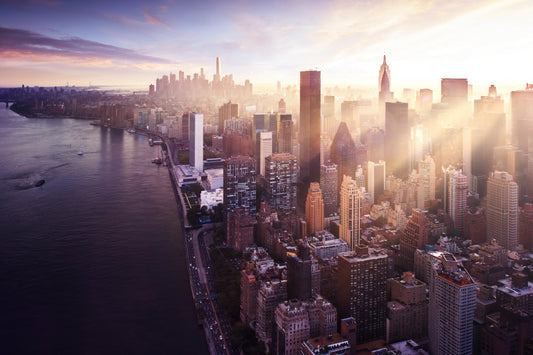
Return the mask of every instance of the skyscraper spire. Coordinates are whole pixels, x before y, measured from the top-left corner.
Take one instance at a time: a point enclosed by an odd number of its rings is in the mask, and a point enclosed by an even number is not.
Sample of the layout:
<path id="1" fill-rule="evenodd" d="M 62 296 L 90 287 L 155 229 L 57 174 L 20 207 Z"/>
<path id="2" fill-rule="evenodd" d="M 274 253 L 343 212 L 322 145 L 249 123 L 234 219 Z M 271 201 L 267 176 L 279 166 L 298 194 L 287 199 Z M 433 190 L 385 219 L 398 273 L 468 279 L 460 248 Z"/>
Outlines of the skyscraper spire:
<path id="1" fill-rule="evenodd" d="M 220 80 L 221 79 L 220 66 L 220 57 L 216 57 L 216 76 L 217 80 Z"/>

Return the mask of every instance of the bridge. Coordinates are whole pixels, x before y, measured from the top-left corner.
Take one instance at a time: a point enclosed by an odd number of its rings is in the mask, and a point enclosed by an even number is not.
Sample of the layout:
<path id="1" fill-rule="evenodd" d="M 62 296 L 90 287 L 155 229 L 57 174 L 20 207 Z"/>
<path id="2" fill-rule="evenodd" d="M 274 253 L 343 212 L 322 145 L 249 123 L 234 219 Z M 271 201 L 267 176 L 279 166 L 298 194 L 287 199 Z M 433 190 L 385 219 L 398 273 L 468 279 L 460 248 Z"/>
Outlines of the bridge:
<path id="1" fill-rule="evenodd" d="M 9 99 L 3 98 L 1 100 L 0 98 L 0 102 L 3 103 L 5 102 L 5 106 L 6 108 L 9 107 L 9 103 L 13 103 L 17 102 L 13 99 Z"/>

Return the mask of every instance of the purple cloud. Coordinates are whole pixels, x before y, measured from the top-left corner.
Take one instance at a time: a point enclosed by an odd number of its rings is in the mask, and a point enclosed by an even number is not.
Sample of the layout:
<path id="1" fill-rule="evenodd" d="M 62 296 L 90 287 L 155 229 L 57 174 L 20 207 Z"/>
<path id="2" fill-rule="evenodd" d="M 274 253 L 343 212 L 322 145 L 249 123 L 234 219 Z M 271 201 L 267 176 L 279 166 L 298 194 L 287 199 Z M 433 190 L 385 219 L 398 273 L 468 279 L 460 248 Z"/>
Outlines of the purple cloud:
<path id="1" fill-rule="evenodd" d="M 46 36 L 32 31 L 0 27 L 0 53 L 5 54 L 9 53 L 19 55 L 50 55 L 67 57 L 84 58 L 114 59 L 129 62 L 139 62 L 162 63 L 169 64 L 173 62 L 166 59 L 145 55 L 130 49 L 109 45 L 103 43 L 87 40 L 77 37 L 69 37 L 58 39 Z"/>

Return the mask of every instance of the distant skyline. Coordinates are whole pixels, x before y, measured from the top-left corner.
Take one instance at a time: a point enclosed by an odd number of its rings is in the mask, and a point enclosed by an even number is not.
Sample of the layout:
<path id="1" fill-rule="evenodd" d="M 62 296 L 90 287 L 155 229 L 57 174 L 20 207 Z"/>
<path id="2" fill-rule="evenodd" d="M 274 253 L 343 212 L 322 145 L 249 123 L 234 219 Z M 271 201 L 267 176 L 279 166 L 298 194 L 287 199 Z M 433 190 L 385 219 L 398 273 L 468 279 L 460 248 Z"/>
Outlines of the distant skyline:
<path id="1" fill-rule="evenodd" d="M 478 88 L 492 85 L 522 89 L 532 78 L 530 68 L 533 57 L 533 40 L 526 29 L 533 14 L 533 7 L 525 0 L 497 1 L 402 1 L 388 0 L 366 1 L 210 1 L 198 3 L 168 0 L 149 2 L 135 0 L 129 1 L 4 0 L 0 6 L 0 87 L 27 85 L 31 86 L 88 85 L 130 85 L 146 87 L 162 75 L 181 70 L 192 75 L 203 67 L 209 81 L 215 72 L 215 57 L 221 57 L 221 75 L 232 74 L 237 84 L 250 79 L 254 85 L 269 84 L 298 85 L 300 71 L 314 69 L 322 71 L 322 86 L 377 87 L 379 68 L 385 53 L 391 72 L 391 89 L 398 98 L 402 88 L 438 87 L 443 77 L 466 78 Z"/>

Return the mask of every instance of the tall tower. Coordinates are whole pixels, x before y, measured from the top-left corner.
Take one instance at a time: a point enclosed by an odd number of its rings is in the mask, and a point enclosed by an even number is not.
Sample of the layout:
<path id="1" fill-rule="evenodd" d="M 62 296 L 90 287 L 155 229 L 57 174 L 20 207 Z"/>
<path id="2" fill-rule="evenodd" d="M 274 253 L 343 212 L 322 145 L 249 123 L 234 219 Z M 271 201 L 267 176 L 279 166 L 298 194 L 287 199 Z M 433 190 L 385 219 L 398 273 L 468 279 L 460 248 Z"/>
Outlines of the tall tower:
<path id="1" fill-rule="evenodd" d="M 520 211 L 519 220 L 519 242 L 527 249 L 531 252 L 533 249 L 533 204 L 529 203 L 525 203 L 522 210 Z"/>
<path id="2" fill-rule="evenodd" d="M 385 103 L 391 101 L 393 97 L 393 93 L 390 90 L 390 85 L 391 81 L 390 70 L 386 62 L 386 57 L 384 54 L 383 58 L 383 62 L 380 68 L 379 76 L 378 80 L 379 94 L 379 112 L 380 120 L 382 121 L 384 117 L 385 107 Z"/>
<path id="3" fill-rule="evenodd" d="M 499 171 L 495 171 L 491 177 L 489 177 L 487 187 L 487 240 L 495 239 L 502 246 L 509 250 L 513 250 L 517 247 L 518 239 L 518 186 L 511 175 L 506 172 Z"/>
<path id="4" fill-rule="evenodd" d="M 406 226 L 402 232 L 400 238 L 400 246 L 399 265 L 406 270 L 413 270 L 414 266 L 414 256 L 417 249 L 423 250 L 428 241 L 430 229 L 430 224 L 423 211 L 419 209 L 413 209 L 412 214 Z"/>
<path id="5" fill-rule="evenodd" d="M 402 179 L 408 178 L 409 173 L 410 131 L 408 119 L 408 104 L 398 102 L 394 103 L 386 102 L 385 127 L 385 159 L 389 172 Z"/>
<path id="6" fill-rule="evenodd" d="M 371 201 L 373 205 L 377 198 L 383 194 L 385 190 L 386 164 L 381 160 L 377 163 L 368 160 L 368 191 L 371 196 Z"/>
<path id="7" fill-rule="evenodd" d="M 452 254 L 444 253 L 437 258 L 431 258 L 431 271 L 429 279 L 429 327 L 430 349 L 433 354 L 471 354 L 473 339 L 473 321 L 476 304 L 476 285 L 468 273 Z"/>
<path id="8" fill-rule="evenodd" d="M 338 174 L 337 165 L 331 162 L 327 162 L 321 166 L 321 170 L 320 185 L 321 186 L 324 204 L 324 217 L 330 217 L 338 212 Z"/>
<path id="9" fill-rule="evenodd" d="M 217 56 L 216 59 L 216 81 L 220 81 L 221 79 L 221 68 L 220 57 Z"/>
<path id="10" fill-rule="evenodd" d="M 251 213 L 255 213 L 256 209 L 256 162 L 252 157 L 246 156 L 234 156 L 224 161 L 224 175 L 223 179 L 224 189 L 224 204 L 227 212 L 240 207 L 246 207 Z"/>
<path id="11" fill-rule="evenodd" d="M 424 194 L 424 201 L 430 201 L 435 200 L 435 178 L 436 180 L 435 171 L 435 163 L 433 159 L 430 155 L 426 155 L 423 161 L 419 161 L 418 166 L 418 171 L 421 183 L 422 183 Z"/>
<path id="12" fill-rule="evenodd" d="M 239 116 L 239 109 L 238 104 L 234 104 L 229 101 L 229 102 L 222 105 L 219 109 L 219 121 L 218 132 L 221 136 L 224 132 L 224 122 L 227 120 L 234 118 L 238 118 Z"/>
<path id="13" fill-rule="evenodd" d="M 305 71 L 300 73 L 300 119 L 299 123 L 300 135 L 300 175 L 304 183 L 305 194 L 311 181 L 319 181 L 320 177 L 320 145 L 321 113 L 321 82 L 320 71 Z"/>
<path id="14" fill-rule="evenodd" d="M 338 175 L 338 187 L 342 183 L 343 175 L 354 177 L 356 166 L 356 147 L 345 122 L 341 122 L 331 145 L 331 160 L 337 165 Z"/>
<path id="15" fill-rule="evenodd" d="M 464 221 L 467 205 L 467 189 L 468 187 L 467 176 L 463 175 L 461 171 L 453 170 L 448 170 L 446 181 L 449 181 L 447 188 L 447 197 L 448 201 L 447 206 L 447 212 L 453 220 L 455 230 L 461 234 L 464 232 Z"/>
<path id="16" fill-rule="evenodd" d="M 270 207 L 274 209 L 281 215 L 287 215 L 296 212 L 297 182 L 297 160 L 294 155 L 287 153 L 278 153 L 266 157 L 265 162 L 265 179 L 266 183 L 265 190 L 268 201 Z"/>
<path id="17" fill-rule="evenodd" d="M 195 167 L 198 171 L 203 172 L 203 114 L 198 114 L 194 112 L 190 112 L 190 135 L 190 144 L 189 159 L 190 165 Z"/>
<path id="18" fill-rule="evenodd" d="M 258 133 L 258 137 L 257 141 L 258 147 L 257 152 L 258 152 L 257 156 L 258 160 L 257 166 L 259 166 L 259 171 L 261 175 L 265 176 L 265 158 L 273 154 L 273 136 L 271 131 L 263 131 Z"/>
<path id="19" fill-rule="evenodd" d="M 340 191 L 340 238 L 348 244 L 352 251 L 355 247 L 360 244 L 360 237 L 361 227 L 360 220 L 362 212 L 362 204 L 363 196 L 355 181 L 351 177 L 344 175 Z"/>
<path id="20" fill-rule="evenodd" d="M 309 235 L 315 234 L 316 231 L 324 230 L 324 204 L 322 194 L 319 183 L 315 182 L 311 182 L 309 190 L 307 195 L 305 211 L 306 215 L 307 229 Z"/>
<path id="21" fill-rule="evenodd" d="M 338 260 L 338 286 L 337 290 L 338 308 L 338 313 L 341 318 L 348 317 L 354 317 L 357 322 L 357 344 L 363 343 L 385 337 L 385 328 L 387 293 L 386 279 L 387 275 L 388 256 L 384 251 L 358 246 L 355 251 L 339 253 Z"/>

